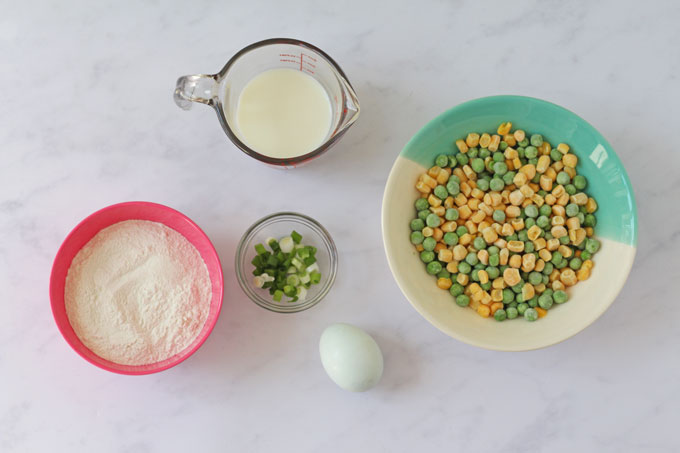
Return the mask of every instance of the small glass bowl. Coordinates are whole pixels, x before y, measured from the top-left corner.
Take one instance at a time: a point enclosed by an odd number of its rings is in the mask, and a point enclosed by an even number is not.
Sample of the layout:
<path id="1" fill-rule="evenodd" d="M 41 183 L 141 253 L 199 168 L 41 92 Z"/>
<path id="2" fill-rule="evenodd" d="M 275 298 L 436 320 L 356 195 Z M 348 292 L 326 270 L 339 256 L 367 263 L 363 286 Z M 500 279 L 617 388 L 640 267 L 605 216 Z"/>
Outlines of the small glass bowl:
<path id="1" fill-rule="evenodd" d="M 242 289 L 251 300 L 263 308 L 280 313 L 293 313 L 305 310 L 317 304 L 328 292 L 336 279 L 338 257 L 335 245 L 328 231 L 314 219 L 298 213 L 288 212 L 280 212 L 264 217 L 253 224 L 244 234 L 237 247 L 235 265 L 238 282 Z M 278 240 L 282 237 L 289 236 L 294 229 L 303 236 L 302 244 L 317 247 L 316 259 L 320 269 L 321 279 L 319 284 L 313 285 L 309 288 L 306 299 L 295 302 L 287 302 L 290 298 L 284 296 L 280 302 L 274 301 L 268 290 L 259 288 L 254 285 L 252 272 L 254 268 L 250 261 L 256 256 L 255 245 L 260 243 L 264 245 L 266 239 L 272 237 Z"/>

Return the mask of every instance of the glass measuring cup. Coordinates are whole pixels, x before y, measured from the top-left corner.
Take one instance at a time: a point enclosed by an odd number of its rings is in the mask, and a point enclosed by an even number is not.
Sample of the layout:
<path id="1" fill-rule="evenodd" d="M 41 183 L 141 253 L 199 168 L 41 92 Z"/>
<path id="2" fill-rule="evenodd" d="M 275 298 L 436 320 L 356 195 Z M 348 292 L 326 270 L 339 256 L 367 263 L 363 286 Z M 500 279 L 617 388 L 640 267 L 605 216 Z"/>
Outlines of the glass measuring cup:
<path id="1" fill-rule="evenodd" d="M 343 71 L 332 58 L 320 49 L 306 42 L 285 38 L 275 38 L 254 43 L 237 52 L 227 63 L 219 73 L 210 75 L 204 74 L 183 76 L 178 79 L 174 95 L 175 103 L 187 111 L 194 102 L 204 103 L 213 107 L 226 134 L 236 146 L 248 155 L 258 160 L 277 167 L 293 168 L 320 156 L 338 140 L 357 119 L 359 114 L 359 103 L 355 92 Z M 302 71 L 316 79 L 323 87 L 328 95 L 332 109 L 331 127 L 323 143 L 311 152 L 291 158 L 274 158 L 259 153 L 245 144 L 236 121 L 236 114 L 240 95 L 247 83 L 257 75 L 268 69 L 289 68 Z"/>

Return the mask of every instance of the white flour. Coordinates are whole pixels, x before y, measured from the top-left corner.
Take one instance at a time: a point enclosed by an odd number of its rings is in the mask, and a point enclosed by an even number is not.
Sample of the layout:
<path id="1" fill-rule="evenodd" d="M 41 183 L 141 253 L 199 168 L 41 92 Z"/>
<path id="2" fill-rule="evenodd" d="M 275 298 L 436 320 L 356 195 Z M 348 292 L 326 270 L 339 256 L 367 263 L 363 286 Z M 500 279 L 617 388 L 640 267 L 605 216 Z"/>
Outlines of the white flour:
<path id="1" fill-rule="evenodd" d="M 196 248 L 177 232 L 159 223 L 149 221 L 131 220 L 117 223 L 100 231 L 78 253 L 73 260 L 65 280 L 65 302 L 67 315 L 75 332 L 84 344 L 96 354 L 115 363 L 130 365 L 144 365 L 164 360 L 182 351 L 195 340 L 205 323 L 209 312 L 211 296 L 211 284 L 207 268 Z"/>

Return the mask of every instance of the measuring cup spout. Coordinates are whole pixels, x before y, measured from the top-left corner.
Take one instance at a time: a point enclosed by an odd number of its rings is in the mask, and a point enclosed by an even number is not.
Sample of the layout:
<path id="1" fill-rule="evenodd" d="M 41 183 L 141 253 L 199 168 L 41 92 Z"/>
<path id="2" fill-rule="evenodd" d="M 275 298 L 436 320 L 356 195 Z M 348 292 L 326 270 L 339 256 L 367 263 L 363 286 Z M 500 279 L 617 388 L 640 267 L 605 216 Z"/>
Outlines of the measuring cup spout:
<path id="1" fill-rule="evenodd" d="M 212 106 L 217 95 L 217 86 L 216 75 L 211 75 L 200 74 L 196 75 L 189 75 L 180 77 L 177 81 L 174 96 L 175 103 L 181 108 L 185 110 L 189 110 L 194 102 L 198 102 Z"/>

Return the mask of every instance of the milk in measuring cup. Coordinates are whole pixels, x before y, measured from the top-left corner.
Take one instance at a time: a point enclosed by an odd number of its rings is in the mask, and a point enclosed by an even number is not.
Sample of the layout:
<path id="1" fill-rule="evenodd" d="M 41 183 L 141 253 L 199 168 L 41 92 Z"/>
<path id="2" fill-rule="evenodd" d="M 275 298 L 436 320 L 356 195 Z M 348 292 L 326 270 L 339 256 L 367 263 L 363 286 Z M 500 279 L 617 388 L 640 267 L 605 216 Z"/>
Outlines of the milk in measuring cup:
<path id="1" fill-rule="evenodd" d="M 285 68 L 264 71 L 248 82 L 242 91 L 239 98 L 236 117 L 241 139 L 251 148 L 261 154 L 274 158 L 290 158 L 304 155 L 315 149 L 324 142 L 330 131 L 332 119 L 331 105 L 327 92 L 315 78 L 301 71 Z"/>

